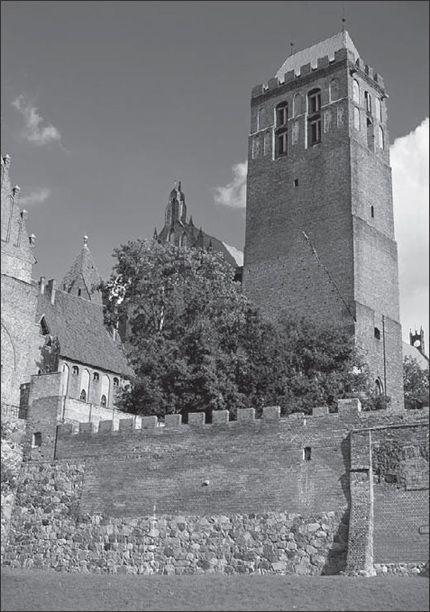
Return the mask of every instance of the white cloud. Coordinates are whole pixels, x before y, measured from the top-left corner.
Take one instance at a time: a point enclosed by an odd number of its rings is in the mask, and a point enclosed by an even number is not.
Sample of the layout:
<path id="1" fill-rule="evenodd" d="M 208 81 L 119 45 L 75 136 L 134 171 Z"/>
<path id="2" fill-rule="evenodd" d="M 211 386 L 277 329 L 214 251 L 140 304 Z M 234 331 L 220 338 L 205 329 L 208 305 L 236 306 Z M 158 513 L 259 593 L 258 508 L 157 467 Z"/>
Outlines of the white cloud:
<path id="1" fill-rule="evenodd" d="M 232 170 L 234 179 L 225 186 L 215 188 L 214 199 L 215 203 L 234 208 L 240 208 L 244 209 L 246 206 L 246 188 L 247 166 L 247 161 L 233 166 Z"/>
<path id="2" fill-rule="evenodd" d="M 38 114 L 36 106 L 35 108 L 24 95 L 20 95 L 11 103 L 21 114 L 23 116 L 25 125 L 22 131 L 22 135 L 27 141 L 39 146 L 47 144 L 47 143 L 61 140 L 61 135 L 58 129 L 51 125 L 42 126 L 41 124 L 44 122 L 43 118 Z"/>
<path id="3" fill-rule="evenodd" d="M 45 202 L 49 198 L 51 194 L 51 190 L 48 188 L 44 188 L 32 191 L 29 195 L 20 198 L 20 206 L 29 205 L 39 204 Z"/>
<path id="4" fill-rule="evenodd" d="M 427 118 L 411 133 L 395 140 L 390 151 L 392 171 L 395 229 L 399 258 L 400 305 L 401 320 L 404 340 L 408 340 L 409 329 L 415 330 L 423 327 L 428 338 L 429 306 L 429 119 Z"/>
<path id="5" fill-rule="evenodd" d="M 232 246 L 225 243 L 223 243 L 226 248 L 235 260 L 238 266 L 242 266 L 243 264 L 243 252 Z"/>

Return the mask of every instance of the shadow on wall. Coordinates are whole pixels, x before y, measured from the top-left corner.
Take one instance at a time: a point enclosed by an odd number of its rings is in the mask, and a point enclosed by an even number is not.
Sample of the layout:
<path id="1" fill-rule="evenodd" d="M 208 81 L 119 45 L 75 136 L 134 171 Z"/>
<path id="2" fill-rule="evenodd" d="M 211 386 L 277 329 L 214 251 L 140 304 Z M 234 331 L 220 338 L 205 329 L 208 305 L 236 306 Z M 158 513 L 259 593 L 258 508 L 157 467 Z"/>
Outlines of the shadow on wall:
<path id="1" fill-rule="evenodd" d="M 341 519 L 337 533 L 335 534 L 332 546 L 328 553 L 327 560 L 321 572 L 321 575 L 334 575 L 339 573 L 345 571 L 347 562 L 348 542 L 349 525 L 351 504 L 349 471 L 350 473 L 350 434 L 341 442 L 341 451 L 345 469 L 344 473 L 339 478 L 345 498 L 347 502 L 347 508 Z"/>

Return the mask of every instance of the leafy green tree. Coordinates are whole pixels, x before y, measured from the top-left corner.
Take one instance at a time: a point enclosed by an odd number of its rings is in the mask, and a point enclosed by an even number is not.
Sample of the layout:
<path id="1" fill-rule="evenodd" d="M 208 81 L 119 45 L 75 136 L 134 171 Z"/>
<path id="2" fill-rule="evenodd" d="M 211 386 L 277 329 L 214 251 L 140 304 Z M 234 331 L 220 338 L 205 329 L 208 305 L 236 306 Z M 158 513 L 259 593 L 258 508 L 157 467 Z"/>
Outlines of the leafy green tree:
<path id="1" fill-rule="evenodd" d="M 136 239 L 114 250 L 117 260 L 109 282 L 102 285 L 106 305 L 105 319 L 109 325 L 120 325 L 130 363 L 136 376 L 121 399 L 121 408 L 141 415 L 180 413 L 186 418 L 188 412 L 228 409 L 233 419 L 240 408 L 253 407 L 260 413 L 263 406 L 280 404 L 283 414 L 298 411 L 308 412 L 316 405 L 335 406 L 337 399 L 356 393 L 367 387 L 367 376 L 350 337 L 345 330 L 322 327 L 302 319 L 294 320 L 283 317 L 277 324 L 264 319 L 260 312 L 244 295 L 240 284 L 233 280 L 234 271 L 219 253 Z"/>
<path id="2" fill-rule="evenodd" d="M 405 356 L 403 363 L 403 371 L 404 393 L 405 408 L 410 409 L 419 409 L 429 405 L 429 367 L 422 369 L 416 359 L 410 356 Z"/>

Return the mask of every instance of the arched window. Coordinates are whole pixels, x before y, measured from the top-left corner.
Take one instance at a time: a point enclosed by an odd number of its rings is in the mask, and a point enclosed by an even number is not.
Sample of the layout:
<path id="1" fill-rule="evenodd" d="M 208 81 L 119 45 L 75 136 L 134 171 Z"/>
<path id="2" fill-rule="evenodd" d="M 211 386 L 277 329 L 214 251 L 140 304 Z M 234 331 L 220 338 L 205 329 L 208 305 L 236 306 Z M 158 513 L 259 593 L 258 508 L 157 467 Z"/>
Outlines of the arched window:
<path id="1" fill-rule="evenodd" d="M 276 126 L 277 128 L 282 127 L 286 127 L 288 124 L 288 105 L 287 101 L 282 103 L 278 104 L 276 108 Z"/>
<path id="2" fill-rule="evenodd" d="M 378 129 L 378 142 L 379 148 L 383 150 L 385 145 L 384 142 L 384 132 L 381 126 L 379 126 Z"/>
<path id="3" fill-rule="evenodd" d="M 266 126 L 266 110 L 265 108 L 261 108 L 258 112 L 257 117 L 257 130 L 261 130 L 265 128 Z"/>
<path id="4" fill-rule="evenodd" d="M 334 101 L 339 99 L 339 83 L 338 79 L 332 79 L 330 83 L 330 91 L 329 89 L 330 95 L 330 101 Z"/>
<path id="5" fill-rule="evenodd" d="M 172 229 L 169 235 L 169 242 L 173 244 L 174 244 L 175 240 L 175 235 L 173 230 Z"/>
<path id="6" fill-rule="evenodd" d="M 72 368 L 72 374 L 76 376 L 79 374 L 79 370 L 78 366 L 74 365 Z"/>
<path id="7" fill-rule="evenodd" d="M 116 377 L 114 377 L 113 380 L 113 385 L 114 387 L 118 387 L 119 385 L 119 379 Z"/>
<path id="8" fill-rule="evenodd" d="M 360 87 L 358 82 L 355 78 L 353 81 L 353 100 L 356 104 L 360 104 Z"/>
<path id="9" fill-rule="evenodd" d="M 180 244 L 181 246 L 186 247 L 187 245 L 187 235 L 184 233 L 183 233 L 180 240 Z"/>
<path id="10" fill-rule="evenodd" d="M 90 376 L 89 372 L 86 368 L 82 371 L 81 380 L 81 391 L 80 398 L 85 402 L 89 395 L 89 390 Z M 83 398 L 83 394 L 84 392 L 84 396 Z"/>
<path id="11" fill-rule="evenodd" d="M 104 407 L 107 405 L 107 399 L 105 395 L 102 395 L 100 401 L 100 405 Z"/>
<path id="12" fill-rule="evenodd" d="M 366 111 L 370 116 L 372 113 L 372 99 L 370 93 L 367 91 L 365 91 L 364 93 L 365 105 Z"/>
<path id="13" fill-rule="evenodd" d="M 87 397 L 87 394 L 85 389 L 82 389 L 80 395 L 80 400 L 85 402 Z"/>
<path id="14" fill-rule="evenodd" d="M 93 375 L 93 380 L 94 382 L 98 382 L 99 380 L 99 374 L 98 372 L 94 372 Z"/>
<path id="15" fill-rule="evenodd" d="M 377 378 L 375 381 L 375 391 L 377 395 L 382 395 L 383 393 L 383 386 L 382 382 L 380 378 Z"/>
<path id="16" fill-rule="evenodd" d="M 109 404 L 109 399 L 110 383 L 109 379 L 107 375 L 103 374 L 102 376 L 100 389 L 100 393 L 101 397 L 105 396 L 105 401 L 106 401 L 105 405 L 108 406 Z"/>
<path id="17" fill-rule="evenodd" d="M 380 121 L 382 121 L 382 108 L 380 99 L 377 97 L 375 97 L 375 114 L 376 118 Z"/>
<path id="18" fill-rule="evenodd" d="M 307 99 L 308 123 L 308 146 L 313 146 L 321 142 L 321 89 L 314 89 L 309 92 Z"/>
<path id="19" fill-rule="evenodd" d="M 300 93 L 296 93 L 293 100 L 293 116 L 296 117 L 304 112 L 303 105 L 303 97 Z"/>

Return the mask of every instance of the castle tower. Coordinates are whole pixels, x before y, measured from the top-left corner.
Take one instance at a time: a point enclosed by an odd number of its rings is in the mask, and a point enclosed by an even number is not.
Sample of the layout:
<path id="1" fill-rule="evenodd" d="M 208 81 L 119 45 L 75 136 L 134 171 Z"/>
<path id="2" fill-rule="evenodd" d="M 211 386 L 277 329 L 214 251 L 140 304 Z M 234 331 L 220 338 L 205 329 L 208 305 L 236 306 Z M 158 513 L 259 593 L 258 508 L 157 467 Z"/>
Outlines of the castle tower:
<path id="1" fill-rule="evenodd" d="M 101 292 L 95 288 L 100 284 L 101 278 L 98 272 L 88 245 L 88 236 L 83 236 L 84 243 L 83 247 L 76 257 L 71 267 L 61 282 L 60 287 L 63 291 L 76 295 L 102 305 L 102 297 Z"/>
<path id="2" fill-rule="evenodd" d="M 399 303 L 397 248 L 394 236 L 393 206 L 385 87 L 381 76 L 363 62 L 347 32 L 343 31 L 328 39 L 290 56 L 267 86 L 259 85 L 252 90 L 248 164 L 246 225 L 243 283 L 245 292 L 273 319 L 282 309 L 292 315 L 302 315 L 320 322 L 345 324 L 353 331 L 357 345 L 368 363 L 377 388 L 391 398 L 391 409 L 403 408 L 402 349 Z"/>

